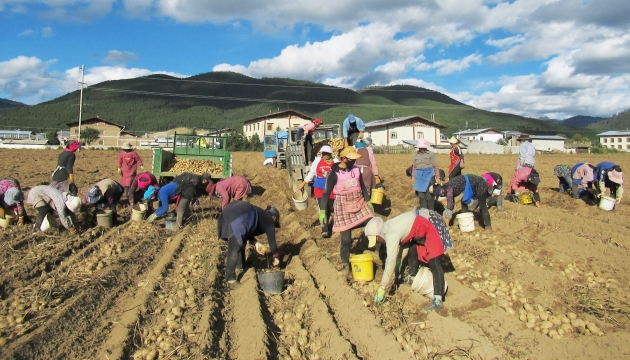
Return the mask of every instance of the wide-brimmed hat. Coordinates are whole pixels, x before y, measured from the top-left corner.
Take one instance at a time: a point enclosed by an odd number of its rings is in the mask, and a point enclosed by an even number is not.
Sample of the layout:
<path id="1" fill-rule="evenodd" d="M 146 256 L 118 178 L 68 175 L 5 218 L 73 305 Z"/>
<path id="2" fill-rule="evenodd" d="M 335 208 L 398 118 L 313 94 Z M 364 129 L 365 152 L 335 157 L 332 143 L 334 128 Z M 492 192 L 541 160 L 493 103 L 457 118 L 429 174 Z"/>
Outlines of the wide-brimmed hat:
<path id="1" fill-rule="evenodd" d="M 520 141 L 531 140 L 531 138 L 529 134 L 524 133 L 520 135 L 517 139 L 517 141 Z"/>
<path id="2" fill-rule="evenodd" d="M 88 202 L 93 204 L 97 202 L 101 199 L 102 195 L 101 191 L 97 186 L 93 186 L 88 190 L 87 197 Z"/>
<path id="3" fill-rule="evenodd" d="M 429 142 L 426 139 L 422 138 L 420 139 L 418 139 L 416 144 L 414 147 L 418 149 L 427 149 L 431 146 Z"/>
<path id="4" fill-rule="evenodd" d="M 448 141 L 451 144 L 455 144 L 459 143 L 459 140 L 453 136 L 454 137 L 449 138 Z"/>
<path id="5" fill-rule="evenodd" d="M 340 158 L 344 158 L 345 157 L 349 159 L 357 159 L 361 157 L 361 155 L 357 152 L 355 148 L 351 146 L 348 146 L 342 150 L 340 154 Z"/>
<path id="6" fill-rule="evenodd" d="M 332 154 L 333 152 L 333 151 L 332 147 L 328 145 L 323 145 L 319 152 Z"/>
<path id="7" fill-rule="evenodd" d="M 366 225 L 364 232 L 368 240 L 368 248 L 372 248 L 376 245 L 377 237 L 383 235 L 382 231 L 384 226 L 384 222 L 382 218 L 378 217 L 374 217 L 370 219 Z"/>
<path id="8" fill-rule="evenodd" d="M 132 148 L 131 144 L 127 142 L 125 142 L 122 146 L 121 148 L 124 150 L 131 150 Z"/>
<path id="9" fill-rule="evenodd" d="M 15 187 L 12 187 L 8 188 L 4 195 L 4 201 L 8 206 L 12 206 L 23 201 L 24 195 L 22 191 Z"/>
<path id="10" fill-rule="evenodd" d="M 623 173 L 619 171 L 613 170 L 608 172 L 608 176 L 609 180 L 617 184 L 623 184 Z"/>

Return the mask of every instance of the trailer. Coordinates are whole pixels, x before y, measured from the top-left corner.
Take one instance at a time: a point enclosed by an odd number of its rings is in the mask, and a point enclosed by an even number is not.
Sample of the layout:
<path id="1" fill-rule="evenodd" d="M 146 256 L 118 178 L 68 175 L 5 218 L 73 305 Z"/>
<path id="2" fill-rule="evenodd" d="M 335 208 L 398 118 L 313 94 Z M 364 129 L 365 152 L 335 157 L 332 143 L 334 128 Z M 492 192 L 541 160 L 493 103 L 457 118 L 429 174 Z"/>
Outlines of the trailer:
<path id="1" fill-rule="evenodd" d="M 226 136 L 206 136 L 183 134 L 179 134 L 175 133 L 171 147 L 159 147 L 153 149 L 153 161 L 152 165 L 153 173 L 156 177 L 161 185 L 169 182 L 181 172 L 172 172 L 170 169 L 173 163 L 178 159 L 201 160 L 209 160 L 218 165 L 222 165 L 223 171 L 219 173 L 211 173 L 212 179 L 222 179 L 232 176 L 232 154 L 226 150 Z"/>

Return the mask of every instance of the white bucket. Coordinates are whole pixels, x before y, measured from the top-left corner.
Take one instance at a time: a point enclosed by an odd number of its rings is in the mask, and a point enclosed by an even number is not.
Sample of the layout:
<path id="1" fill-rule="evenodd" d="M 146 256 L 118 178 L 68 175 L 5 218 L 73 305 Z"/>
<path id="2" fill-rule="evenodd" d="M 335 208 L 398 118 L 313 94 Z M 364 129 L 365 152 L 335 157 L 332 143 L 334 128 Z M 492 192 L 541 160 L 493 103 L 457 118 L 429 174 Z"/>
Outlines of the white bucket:
<path id="1" fill-rule="evenodd" d="M 296 208 L 299 212 L 308 208 L 308 195 L 305 191 L 301 191 L 299 190 L 294 193 L 292 197 Z"/>
<path id="2" fill-rule="evenodd" d="M 54 228 L 60 226 L 57 222 L 55 217 L 49 213 L 44 218 L 40 227 L 40 231 L 45 231 L 51 228 Z"/>
<path id="3" fill-rule="evenodd" d="M 469 232 L 474 231 L 475 227 L 474 222 L 474 215 L 471 211 L 466 213 L 461 213 L 457 215 L 456 216 L 460 230 L 463 232 Z"/>
<path id="4" fill-rule="evenodd" d="M 427 267 L 420 267 L 420 268 L 413 282 L 411 287 L 413 291 L 418 293 L 431 299 L 433 299 L 434 295 L 433 278 L 431 270 Z M 445 280 L 445 293 L 449 286 Z"/>
<path id="5" fill-rule="evenodd" d="M 599 208 L 606 211 L 610 211 L 614 210 L 616 202 L 617 201 L 613 198 L 606 196 L 601 196 L 601 198 L 599 204 Z"/>

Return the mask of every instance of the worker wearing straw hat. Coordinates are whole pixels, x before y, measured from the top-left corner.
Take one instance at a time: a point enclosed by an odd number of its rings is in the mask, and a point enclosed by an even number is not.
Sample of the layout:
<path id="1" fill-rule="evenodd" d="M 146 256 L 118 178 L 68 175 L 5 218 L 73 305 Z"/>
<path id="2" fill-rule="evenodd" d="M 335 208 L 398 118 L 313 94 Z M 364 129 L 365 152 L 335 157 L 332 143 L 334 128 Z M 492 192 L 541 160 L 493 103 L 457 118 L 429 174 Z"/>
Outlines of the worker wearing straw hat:
<path id="1" fill-rule="evenodd" d="M 365 234 L 368 239 L 368 247 L 372 248 L 378 243 L 385 244 L 387 253 L 381 284 L 373 300 L 377 303 L 383 302 L 388 288 L 393 284 L 395 277 L 400 274 L 402 260 L 407 256 L 409 268 L 409 274 L 405 282 L 412 285 L 421 264 L 430 268 L 433 276 L 434 292 L 434 302 L 424 311 L 441 310 L 445 289 L 444 272 L 442 266 L 442 260 L 444 252 L 452 247 L 452 239 L 449 231 L 442 217 L 437 212 L 426 209 L 415 209 L 399 215 L 385 222 L 379 217 L 372 218 L 365 227 Z"/>
<path id="2" fill-rule="evenodd" d="M 434 200 L 430 190 L 430 188 L 437 179 L 441 183 L 442 181 L 439 176 L 440 174 L 436 157 L 434 153 L 429 151 L 430 143 L 425 139 L 423 138 L 418 140 L 415 146 L 417 151 L 414 155 L 413 164 L 412 179 L 414 182 L 414 189 L 419 199 L 420 207 L 434 210 Z"/>
<path id="3" fill-rule="evenodd" d="M 298 189 L 303 190 L 307 183 L 313 182 L 313 191 L 320 213 L 319 219 L 322 230 L 322 238 L 330 238 L 329 219 L 334 202 L 334 192 L 331 192 L 327 207 L 324 207 L 323 197 L 326 179 L 327 175 L 332 171 L 332 165 L 340 161 L 333 157 L 333 151 L 332 147 L 328 145 L 321 146 L 320 152 L 321 156 L 316 157 L 308 173 Z"/>
<path id="4" fill-rule="evenodd" d="M 340 156 L 341 162 L 333 165 L 331 172 L 327 175 L 323 197 L 323 209 L 326 209 L 330 200 L 330 194 L 334 192 L 335 198 L 334 203 L 333 232 L 341 232 L 341 238 L 340 248 L 341 266 L 340 275 L 347 275 L 349 272 L 349 265 L 350 249 L 352 242 L 352 237 L 351 230 L 362 225 L 368 220 L 374 216 L 374 212 L 367 189 L 364 184 L 361 176 L 360 169 L 354 165 L 356 159 L 361 157 L 352 146 L 348 146 L 341 151 Z M 325 210 L 320 210 L 320 217 L 325 214 Z"/>
<path id="5" fill-rule="evenodd" d="M 451 145 L 450 158 L 451 163 L 449 169 L 449 180 L 457 176 L 461 175 L 461 171 L 464 167 L 464 155 L 460 146 L 459 147 L 460 140 L 452 136 L 448 141 Z"/>
<path id="6" fill-rule="evenodd" d="M 121 148 L 122 150 L 119 155 L 117 164 L 118 168 L 118 173 L 121 177 L 120 183 L 124 188 L 128 198 L 133 198 L 133 193 L 130 197 L 129 190 L 131 184 L 137 173 L 138 165 L 143 172 L 144 168 L 142 160 L 129 142 L 125 142 Z"/>
<path id="7" fill-rule="evenodd" d="M 595 182 L 598 192 L 597 198 L 604 195 L 606 188 L 610 189 L 610 196 L 615 198 L 617 203 L 620 202 L 623 195 L 623 172 L 619 165 L 617 165 L 611 162 L 601 162 L 596 166 L 595 175 Z"/>

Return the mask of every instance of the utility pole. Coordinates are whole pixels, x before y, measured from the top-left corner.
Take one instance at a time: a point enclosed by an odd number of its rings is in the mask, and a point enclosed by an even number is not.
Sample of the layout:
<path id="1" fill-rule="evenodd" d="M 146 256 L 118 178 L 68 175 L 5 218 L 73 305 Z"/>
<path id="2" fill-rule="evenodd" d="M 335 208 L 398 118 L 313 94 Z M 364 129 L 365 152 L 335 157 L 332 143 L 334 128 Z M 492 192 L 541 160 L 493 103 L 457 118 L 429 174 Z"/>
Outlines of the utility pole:
<path id="1" fill-rule="evenodd" d="M 80 144 L 81 134 L 81 126 L 82 116 L 83 96 L 84 78 L 84 65 L 82 65 L 81 68 L 81 74 L 82 72 L 81 80 L 79 83 L 81 88 L 80 89 L 80 96 L 79 113 L 79 117 L 78 136 L 78 141 Z"/>

